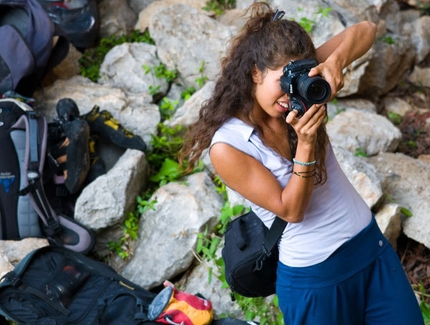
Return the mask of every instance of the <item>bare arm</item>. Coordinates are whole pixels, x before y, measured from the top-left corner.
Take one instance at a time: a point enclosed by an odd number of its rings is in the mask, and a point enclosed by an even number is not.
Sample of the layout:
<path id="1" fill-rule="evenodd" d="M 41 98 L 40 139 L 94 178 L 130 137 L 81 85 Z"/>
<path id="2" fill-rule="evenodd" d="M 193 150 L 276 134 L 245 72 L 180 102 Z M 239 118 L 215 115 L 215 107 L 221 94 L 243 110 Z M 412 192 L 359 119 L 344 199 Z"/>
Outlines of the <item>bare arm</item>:
<path id="1" fill-rule="evenodd" d="M 376 25 L 368 21 L 363 21 L 347 28 L 343 31 L 333 37 L 317 48 L 317 59 L 321 64 L 311 70 L 309 76 L 321 75 L 328 81 L 332 89 L 332 99 L 335 95 L 344 85 L 343 69 L 366 53 L 370 49 L 374 42 L 376 34 Z"/>
<path id="2" fill-rule="evenodd" d="M 254 158 L 224 143 L 218 143 L 213 145 L 210 151 L 210 155 L 213 166 L 219 175 L 228 186 L 249 200 L 289 222 L 301 222 L 313 187 L 313 179 L 303 179 L 291 177 L 285 189 L 283 189 L 273 174 L 264 166 Z M 308 182 L 308 186 L 303 187 L 302 181 Z"/>
<path id="3" fill-rule="evenodd" d="M 319 62 L 324 62 L 327 60 L 336 61 L 345 67 L 366 53 L 371 47 L 375 39 L 376 31 L 376 26 L 374 23 L 367 21 L 363 21 L 347 28 L 343 31 L 330 39 L 319 47 L 317 49 L 317 58 Z"/>

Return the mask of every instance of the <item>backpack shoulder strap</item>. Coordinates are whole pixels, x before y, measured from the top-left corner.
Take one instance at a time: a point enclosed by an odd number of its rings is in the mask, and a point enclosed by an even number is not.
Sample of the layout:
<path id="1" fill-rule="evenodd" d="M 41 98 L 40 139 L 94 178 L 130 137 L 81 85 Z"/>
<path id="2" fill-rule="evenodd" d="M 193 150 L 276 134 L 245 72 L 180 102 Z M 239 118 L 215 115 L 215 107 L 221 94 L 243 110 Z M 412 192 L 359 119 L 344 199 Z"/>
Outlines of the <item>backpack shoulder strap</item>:
<path id="1" fill-rule="evenodd" d="M 60 231 L 60 227 L 57 216 L 50 204 L 46 196 L 43 185 L 43 168 L 46 154 L 47 138 L 47 126 L 46 119 L 37 115 L 35 111 L 27 111 L 12 127 L 10 133 L 17 152 L 20 156 L 21 172 L 21 184 L 19 196 L 29 196 L 32 205 L 43 222 L 46 235 L 51 237 Z"/>
<path id="2" fill-rule="evenodd" d="M 56 42 L 52 49 L 52 51 L 47 62 L 45 70 L 45 74 L 53 69 L 65 59 L 69 52 L 70 46 L 70 42 L 64 32 L 60 29 L 58 25 L 54 24 L 55 31 L 54 32 L 54 36 L 58 36 Z"/>
<path id="3" fill-rule="evenodd" d="M 70 314 L 70 311 L 69 311 L 59 304 L 52 301 L 47 295 L 42 293 L 41 291 L 26 284 L 22 281 L 22 277 L 31 263 L 36 257 L 44 252 L 48 253 L 53 249 L 49 246 L 45 246 L 34 250 L 28 254 L 15 266 L 14 270 L 9 272 L 2 277 L 0 284 L 0 288 L 4 287 L 11 286 L 18 288 L 24 292 L 36 296 L 43 301 L 52 308 L 56 309 L 59 313 L 66 315 Z"/>
<path id="4" fill-rule="evenodd" d="M 15 266 L 14 270 L 11 271 L 5 274 L 1 279 L 0 284 L 0 289 L 1 287 L 10 286 L 15 286 L 20 279 L 20 278 L 22 274 L 26 269 L 29 264 L 33 258 L 37 253 L 40 250 L 45 248 L 43 246 L 42 248 L 34 250 L 28 254 Z"/>

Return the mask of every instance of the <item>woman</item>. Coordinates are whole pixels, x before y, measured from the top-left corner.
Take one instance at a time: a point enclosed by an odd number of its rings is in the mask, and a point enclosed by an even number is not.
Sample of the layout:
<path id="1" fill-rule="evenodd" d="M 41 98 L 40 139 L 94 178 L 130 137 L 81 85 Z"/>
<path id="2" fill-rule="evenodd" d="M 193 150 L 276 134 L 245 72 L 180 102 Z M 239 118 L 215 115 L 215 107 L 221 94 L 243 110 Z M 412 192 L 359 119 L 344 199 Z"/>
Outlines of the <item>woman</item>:
<path id="1" fill-rule="evenodd" d="M 343 69 L 367 52 L 374 42 L 376 30 L 374 23 L 361 22 L 346 29 L 316 49 L 310 37 L 299 24 L 282 18 L 279 12 L 274 12 L 266 2 L 251 5 L 249 19 L 239 35 L 233 40 L 227 57 L 223 59 L 221 75 L 217 81 L 212 97 L 202 106 L 198 121 L 191 125 L 186 135 L 179 159 L 189 159 L 189 169 L 195 166 L 204 149 L 210 148 L 210 156 L 213 166 L 226 185 L 245 198 L 254 212 L 269 228 L 276 215 L 288 222 L 279 244 L 279 262 L 277 272 L 277 293 L 285 324 L 378 324 L 423 324 L 423 319 L 413 292 L 395 252 L 381 233 L 369 208 L 344 175 L 335 157 L 325 129 L 326 104 L 305 105 L 304 115 L 293 107 L 290 96 L 281 90 L 280 83 L 286 65 L 301 59 L 316 59 L 319 64 L 308 72 L 309 77 L 321 76 L 329 83 L 331 91 L 330 101 L 343 86 Z"/>

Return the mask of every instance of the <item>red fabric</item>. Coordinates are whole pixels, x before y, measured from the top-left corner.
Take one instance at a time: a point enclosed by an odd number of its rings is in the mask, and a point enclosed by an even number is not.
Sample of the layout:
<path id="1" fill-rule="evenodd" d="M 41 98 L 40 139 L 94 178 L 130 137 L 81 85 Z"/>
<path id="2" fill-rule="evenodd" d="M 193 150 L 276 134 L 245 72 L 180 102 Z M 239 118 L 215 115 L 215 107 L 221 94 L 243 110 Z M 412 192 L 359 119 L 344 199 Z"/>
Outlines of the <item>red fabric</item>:
<path id="1" fill-rule="evenodd" d="M 173 288 L 172 296 L 166 308 L 156 321 L 165 324 L 201 325 L 205 325 L 210 324 L 213 318 L 213 309 L 210 301 L 188 293 L 179 291 L 175 288 Z"/>

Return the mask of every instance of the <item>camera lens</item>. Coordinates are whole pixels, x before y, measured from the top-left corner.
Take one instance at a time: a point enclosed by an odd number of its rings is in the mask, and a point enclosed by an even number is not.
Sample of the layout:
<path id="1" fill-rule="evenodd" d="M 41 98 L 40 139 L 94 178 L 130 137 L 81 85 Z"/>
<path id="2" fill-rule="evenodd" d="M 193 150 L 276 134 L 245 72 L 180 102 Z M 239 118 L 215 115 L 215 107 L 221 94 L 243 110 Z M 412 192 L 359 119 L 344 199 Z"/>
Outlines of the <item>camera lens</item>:
<path id="1" fill-rule="evenodd" d="M 299 94 L 308 102 L 314 104 L 324 103 L 330 97 L 331 91 L 330 86 L 323 78 L 318 76 L 314 77 L 309 77 L 306 75 L 301 75 L 297 82 L 297 86 Z"/>

